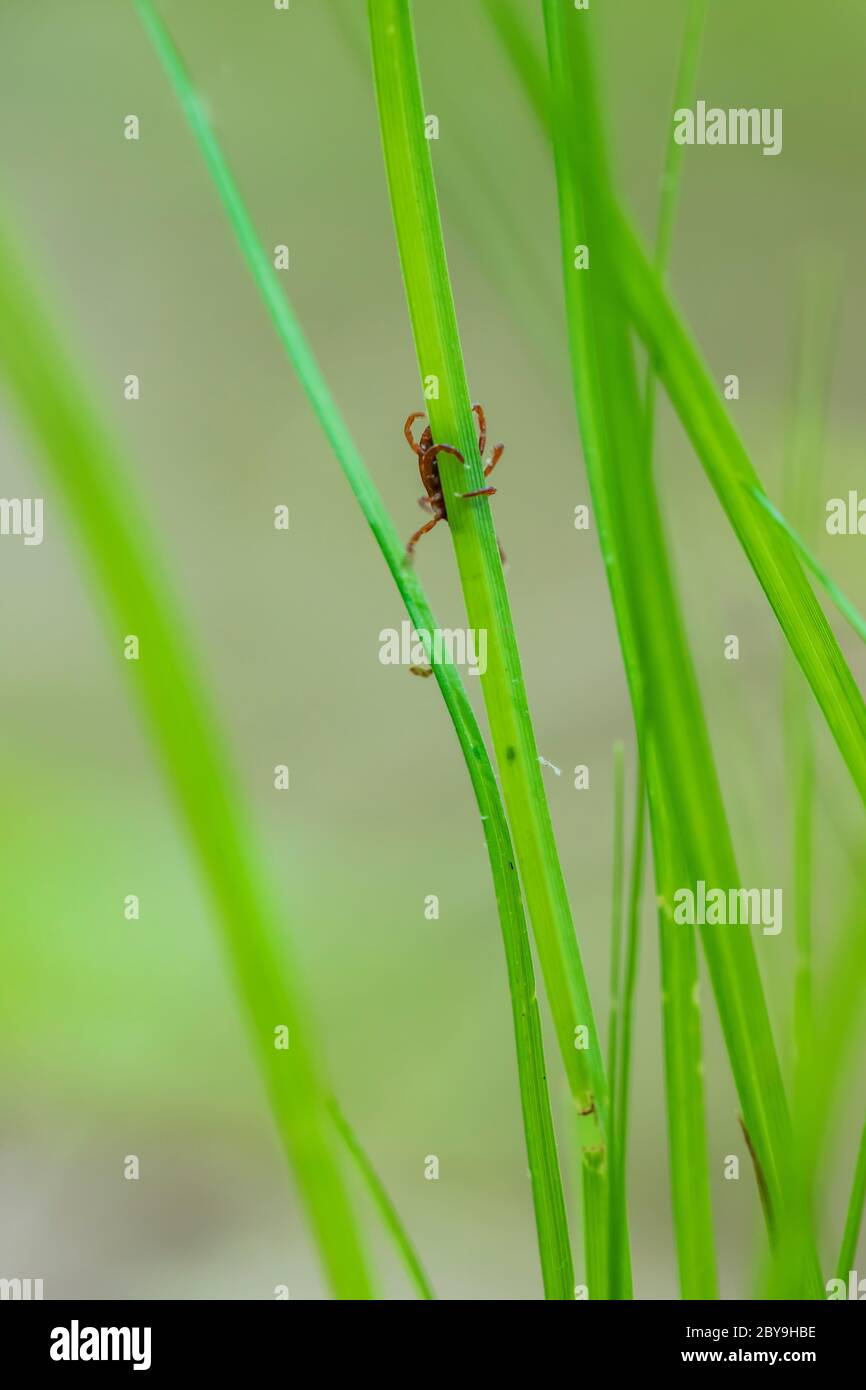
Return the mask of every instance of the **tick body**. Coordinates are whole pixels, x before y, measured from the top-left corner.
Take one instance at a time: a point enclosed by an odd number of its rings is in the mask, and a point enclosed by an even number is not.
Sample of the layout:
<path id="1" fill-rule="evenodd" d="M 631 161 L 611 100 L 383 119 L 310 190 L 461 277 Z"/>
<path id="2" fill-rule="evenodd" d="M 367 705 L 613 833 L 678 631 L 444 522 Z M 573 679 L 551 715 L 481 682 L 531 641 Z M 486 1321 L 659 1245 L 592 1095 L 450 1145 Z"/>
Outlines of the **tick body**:
<path id="1" fill-rule="evenodd" d="M 417 443 L 414 437 L 413 427 L 416 420 L 424 417 L 424 412 L 413 412 L 406 420 L 404 434 L 409 445 L 418 458 L 420 477 L 426 493 L 419 500 L 419 506 L 432 513 L 432 518 L 413 535 L 407 545 L 407 561 L 411 562 L 418 540 L 437 525 L 439 521 L 448 519 L 447 508 L 441 482 L 438 459 L 440 454 L 449 454 L 465 464 L 464 456 L 454 446 L 434 443 L 429 422 L 424 428 Z M 481 405 L 475 405 L 472 409 L 478 420 L 479 434 L 478 444 L 482 461 L 486 444 L 486 419 Z M 502 456 L 504 445 L 497 445 L 483 470 L 486 479 Z M 493 487 L 486 487 L 457 495 L 463 498 L 491 495 L 497 490 Z"/>

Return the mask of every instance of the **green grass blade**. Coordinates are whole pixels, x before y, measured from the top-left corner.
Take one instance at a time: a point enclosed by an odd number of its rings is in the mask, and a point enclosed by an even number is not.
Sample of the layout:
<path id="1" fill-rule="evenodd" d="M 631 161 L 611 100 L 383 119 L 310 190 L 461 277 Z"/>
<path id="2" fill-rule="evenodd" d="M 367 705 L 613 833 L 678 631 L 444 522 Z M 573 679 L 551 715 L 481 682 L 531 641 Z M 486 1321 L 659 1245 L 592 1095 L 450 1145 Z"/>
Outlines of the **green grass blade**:
<path id="1" fill-rule="evenodd" d="M 122 459 L 103 426 L 68 351 L 6 226 L 0 223 L 0 366 L 16 405 L 47 463 L 48 473 L 77 528 L 104 603 L 112 652 L 122 665 L 125 634 L 138 635 L 141 659 L 128 665 L 126 677 L 148 720 L 162 764 L 216 905 L 232 979 L 249 1028 L 281 1139 L 294 1170 L 331 1286 L 340 1298 L 368 1298 L 372 1289 L 358 1231 L 335 1150 L 336 1140 L 326 1106 L 328 1091 L 317 1060 L 321 1055 L 295 969 L 287 970 L 275 943 L 285 935 L 274 893 L 260 865 L 227 754 L 214 719 L 189 638 L 170 589 L 142 507 L 125 480 Z M 274 1029 L 281 1024 L 289 1028 L 289 1049 L 277 1050 Z"/>
<path id="2" fill-rule="evenodd" d="M 638 764 L 626 924 L 625 952 L 617 1013 L 619 1034 L 617 1050 L 618 1063 L 615 1082 L 611 1079 L 611 1125 L 613 1140 L 611 1144 L 610 1213 L 610 1262 L 614 1287 L 629 1288 L 630 1271 L 618 1268 L 627 1222 L 627 1169 L 632 1041 L 636 985 L 639 960 L 645 832 L 646 786 L 642 766 Z"/>
<path id="3" fill-rule="evenodd" d="M 690 337 L 622 214 L 612 209 L 609 226 L 619 281 L 633 320 L 655 359 L 657 371 L 801 668 L 808 681 L 860 795 L 866 802 L 866 707 L 830 627 L 808 583 L 798 558 L 804 554 L 768 506 L 764 488 Z M 836 602 L 845 603 L 836 590 Z"/>
<path id="4" fill-rule="evenodd" d="M 664 538 L 647 456 L 645 424 L 627 324 L 605 256 L 606 155 L 586 43 L 586 16 L 556 0 L 543 5 L 552 78 L 552 115 L 561 225 L 567 316 L 575 390 L 585 458 L 650 791 L 654 850 L 660 901 L 670 903 L 674 889 L 690 878 L 677 876 L 690 862 L 673 837 L 681 815 L 672 794 L 694 793 L 691 746 L 702 719 L 671 575 L 666 564 Z M 683 1295 L 694 1299 L 716 1296 L 702 1082 L 699 1015 L 695 1007 L 696 953 L 693 932 L 674 927 L 662 911 L 659 919 L 665 999 L 663 1014 L 674 1214 Z M 675 717 L 647 692 L 668 690 L 671 670 L 684 704 Z M 575 268 L 575 247 L 590 247 L 590 269 Z"/>
<path id="5" fill-rule="evenodd" d="M 760 485 L 753 485 L 748 490 L 792 543 L 803 564 L 814 576 L 845 620 L 860 639 L 866 643 L 866 622 L 857 608 L 830 576 L 800 535 L 770 500 Z"/>
<path id="6" fill-rule="evenodd" d="M 817 1043 L 815 1032 L 812 937 L 813 861 L 813 830 L 815 779 L 815 761 L 810 693 L 790 648 L 786 648 L 784 670 L 784 727 L 793 814 L 791 844 L 794 897 L 795 964 L 793 1023 L 795 1093 L 802 1091 L 804 1066 Z M 790 428 L 783 466 L 783 495 L 786 513 L 804 528 L 811 544 L 816 542 L 828 397 L 834 320 L 833 301 L 822 278 L 812 276 L 807 283 L 795 343 L 795 358 L 790 391 Z"/>
<path id="7" fill-rule="evenodd" d="M 656 271 L 650 263 L 621 208 L 612 196 L 608 227 L 614 273 L 633 320 L 671 400 L 767 596 L 797 660 L 807 679 L 861 796 L 866 800 L 866 708 L 830 629 L 809 590 L 792 549 L 808 567 L 858 634 L 866 640 L 866 624 L 769 500 L 721 400 L 720 395 Z M 514 67 L 533 110 L 543 123 L 546 105 L 537 92 L 538 67 L 528 38 L 523 48 L 513 48 Z M 791 543 L 791 550 L 779 545 L 766 518 L 749 514 L 748 498 L 770 517 Z"/>
<path id="8" fill-rule="evenodd" d="M 610 1280 L 609 1210 L 610 1187 L 607 1166 L 607 1150 L 600 1147 L 583 1147 L 581 1165 L 584 1220 L 585 1274 L 589 1298 L 594 1301 L 609 1299 L 612 1295 Z"/>
<path id="9" fill-rule="evenodd" d="M 463 499 L 458 495 L 484 483 L 446 262 L 424 118 L 411 18 L 407 0 L 368 0 L 380 126 L 400 257 L 422 381 L 435 377 L 439 396 L 428 401 L 434 439 L 455 444 L 467 463 L 443 455 L 440 465 L 451 531 L 470 625 L 488 632 L 488 670 L 481 680 L 499 771 L 533 929 L 565 1067 L 578 1110 L 592 1111 L 593 1128 L 604 1138 L 607 1104 L 606 1082 L 600 1046 L 551 826 L 514 632 L 489 506 L 485 498 Z M 576 1028 L 588 1029 L 588 1047 L 575 1047 Z"/>
<path id="10" fill-rule="evenodd" d="M 866 1195 L 866 1124 L 861 1135 L 852 1187 L 847 1212 L 845 1227 L 836 1266 L 836 1277 L 848 1283 L 849 1274 L 854 1266 Z"/>
<path id="11" fill-rule="evenodd" d="M 675 1229 L 677 1236 L 681 1286 L 705 1298 L 717 1293 L 714 1259 L 704 1243 L 713 1230 L 706 1149 L 706 1110 L 703 1079 L 701 1014 L 698 999 L 699 978 L 695 934 L 685 935 L 671 920 L 668 905 L 685 868 L 685 858 L 676 834 L 676 823 L 664 801 L 663 784 L 659 778 L 653 790 L 658 804 L 654 836 L 657 898 L 662 905 L 659 911 L 659 939 L 667 1112 Z M 670 260 L 686 150 L 668 135 L 656 229 L 655 263 L 660 276 L 665 278 Z M 692 104 L 697 77 L 702 38 L 707 16 L 708 0 L 691 0 L 679 58 L 672 111 Z M 652 354 L 648 355 L 644 408 L 647 466 L 652 470 L 654 445 L 657 380 Z M 624 1174 L 618 1181 L 624 1187 Z"/>
<path id="12" fill-rule="evenodd" d="M 608 1031 L 608 1082 L 611 1102 L 616 1093 L 616 1082 L 618 1070 L 619 1012 L 622 984 L 622 954 L 624 931 L 623 905 L 624 900 L 625 825 L 624 795 L 624 747 L 618 740 L 613 749 L 613 835 L 611 885 L 611 942 L 609 1022 Z"/>
<path id="13" fill-rule="evenodd" d="M 625 839 L 624 750 L 621 742 L 616 742 L 613 752 L 613 836 L 611 902 L 610 993 L 608 1039 L 608 1082 L 610 1098 L 608 1126 L 608 1168 L 610 1176 L 610 1190 L 607 1202 L 608 1216 L 607 1297 L 631 1297 L 630 1253 L 623 1251 L 625 1207 L 624 1183 L 617 1183 L 617 1175 L 625 1172 L 624 1142 L 616 1107 L 621 1056 L 623 969 Z M 596 1239 L 592 1228 L 593 1217 L 588 1216 L 585 1225 L 587 1267 L 590 1262 L 589 1239 Z M 583 1185 L 585 1201 L 594 1198 L 591 1180 Z"/>
<path id="14" fill-rule="evenodd" d="M 451 663 L 435 662 L 434 674 L 457 733 L 480 811 L 495 890 L 505 953 L 514 1028 L 521 1104 L 545 1289 L 549 1297 L 572 1298 L 573 1279 L 567 1223 L 550 1105 L 533 966 L 511 840 L 495 776 L 475 715 L 457 670 Z M 137 7 L 202 153 L 249 268 L 283 346 L 391 572 L 415 628 L 432 632 L 438 625 L 416 573 L 405 565 L 405 549 L 326 383 L 270 261 L 259 240 L 249 214 L 184 65 L 150 0 L 136 0 Z"/>
<path id="15" fill-rule="evenodd" d="M 403 1262 L 410 1280 L 423 1300 L 435 1300 L 436 1296 L 417 1252 L 384 1185 L 367 1154 L 340 1108 L 336 1100 L 332 1097 L 329 1104 L 330 1112 L 338 1133 L 352 1157 L 379 1212 L 383 1225 L 389 1234 Z"/>

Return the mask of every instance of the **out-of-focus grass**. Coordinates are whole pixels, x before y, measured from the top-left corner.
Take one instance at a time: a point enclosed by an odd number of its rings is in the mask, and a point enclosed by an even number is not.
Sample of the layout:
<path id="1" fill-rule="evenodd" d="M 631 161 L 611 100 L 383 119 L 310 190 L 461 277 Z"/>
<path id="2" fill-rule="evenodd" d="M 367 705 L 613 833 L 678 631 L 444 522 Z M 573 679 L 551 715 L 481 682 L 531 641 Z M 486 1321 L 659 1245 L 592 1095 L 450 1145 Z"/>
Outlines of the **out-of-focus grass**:
<path id="1" fill-rule="evenodd" d="M 79 533 L 104 611 L 113 654 L 121 664 L 128 635 L 137 638 L 137 656 L 126 668 L 133 695 L 151 725 L 156 749 L 197 852 L 218 913 L 224 948 L 283 1143 L 296 1174 L 334 1291 L 341 1296 L 367 1298 L 373 1292 L 355 1220 L 335 1152 L 336 1142 L 327 1108 L 328 1088 L 323 1078 L 312 1023 L 295 970 L 286 971 L 275 946 L 282 918 L 250 830 L 243 805 L 177 603 L 166 582 L 159 553 L 141 507 L 126 480 L 123 461 L 89 399 L 87 389 L 5 224 L 0 223 L 0 366 L 25 425 L 33 435 Z M 288 1028 L 288 1047 L 277 1048 L 276 1029 Z"/>

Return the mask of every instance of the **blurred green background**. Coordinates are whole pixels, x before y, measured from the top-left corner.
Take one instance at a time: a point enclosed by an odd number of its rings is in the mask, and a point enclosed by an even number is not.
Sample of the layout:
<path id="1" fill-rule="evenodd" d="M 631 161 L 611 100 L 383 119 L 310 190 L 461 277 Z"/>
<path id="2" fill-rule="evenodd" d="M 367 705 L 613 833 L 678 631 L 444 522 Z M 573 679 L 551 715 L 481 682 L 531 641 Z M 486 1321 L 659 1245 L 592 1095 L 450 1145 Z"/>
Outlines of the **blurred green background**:
<path id="1" fill-rule="evenodd" d="M 190 137 L 129 2 L 5 0 L 0 12 L 0 153 L 2 193 L 126 455 L 191 622 L 242 779 L 272 860 L 340 1099 L 396 1199 L 442 1297 L 538 1298 L 540 1290 L 502 953 L 482 834 L 461 758 L 435 685 L 379 663 L 379 632 L 404 618 L 392 583 L 261 308 Z M 46 497 L 45 543 L 0 542 L 3 826 L 0 999 L 0 1276 L 44 1278 L 46 1297 L 267 1298 L 284 1282 L 296 1299 L 325 1290 L 235 1011 L 196 867 L 101 625 L 100 605 L 36 456 L 1 399 L 2 494 Z M 564 772 L 546 774 L 554 819 L 598 1016 L 607 1016 L 612 741 L 625 738 L 633 775 L 631 719 L 596 534 L 573 530 L 574 506 L 589 501 L 568 378 L 552 165 L 476 0 L 415 0 L 426 108 L 441 120 L 434 158 L 471 390 L 505 448 L 494 505 L 541 753 Z M 862 478 L 862 354 L 866 12 L 859 0 L 729 0 L 713 6 L 697 93 L 711 104 L 784 108 L 784 153 L 772 160 L 749 148 L 688 150 L 671 280 L 716 378 L 738 373 L 742 398 L 730 406 L 772 496 L 779 496 L 796 320 L 805 276 L 830 266 L 842 284 L 822 497 L 842 496 Z M 421 403 L 382 166 L 360 0 L 294 0 L 287 15 L 265 0 L 164 0 L 160 7 L 194 73 L 266 245 L 290 245 L 286 287 L 389 507 L 408 537 L 419 523 L 417 469 L 400 429 Z M 790 886 L 790 821 L 781 726 L 781 640 L 768 608 L 668 407 L 661 410 L 657 471 L 745 883 Z M 645 232 L 652 232 L 685 0 L 596 0 L 606 40 L 600 59 L 622 190 Z M 677 1296 L 667 1177 L 655 923 L 649 879 L 637 1021 L 630 1182 L 636 1294 Z M 709 989 L 705 989 L 710 1142 L 723 1297 L 749 1293 L 761 1219 Z M 820 966 L 856 893 L 862 812 L 828 737 L 819 729 L 815 941 Z M 825 1250 L 836 1250 L 864 1100 L 853 1071 L 824 1186 Z M 756 940 L 781 1049 L 789 1052 L 793 908 L 781 937 Z M 419 546 L 418 564 L 444 626 L 464 621 L 445 527 Z M 823 537 L 822 558 L 862 610 L 866 603 L 861 539 Z M 406 1285 L 370 1221 L 385 1292 L 401 1298 Z M 547 1048 L 555 1102 L 567 1114 L 554 1046 Z M 855 638 L 839 635 L 858 678 L 866 668 Z M 291 766 L 290 793 L 273 791 L 273 765 Z M 123 401 L 123 377 L 140 374 L 141 401 Z M 723 1181 L 724 1157 L 741 1155 L 741 1181 Z M 277 503 L 291 506 L 289 533 L 272 528 Z M 123 898 L 140 895 L 141 921 L 124 920 Z M 141 1181 L 124 1181 L 123 1158 L 140 1156 Z M 726 634 L 740 636 L 740 661 L 722 659 Z M 590 789 L 576 792 L 570 770 L 589 764 Z M 142 122 L 137 144 L 121 135 L 129 112 Z M 440 920 L 424 920 L 424 896 L 439 894 Z M 425 1155 L 440 1157 L 440 1181 L 424 1180 Z"/>

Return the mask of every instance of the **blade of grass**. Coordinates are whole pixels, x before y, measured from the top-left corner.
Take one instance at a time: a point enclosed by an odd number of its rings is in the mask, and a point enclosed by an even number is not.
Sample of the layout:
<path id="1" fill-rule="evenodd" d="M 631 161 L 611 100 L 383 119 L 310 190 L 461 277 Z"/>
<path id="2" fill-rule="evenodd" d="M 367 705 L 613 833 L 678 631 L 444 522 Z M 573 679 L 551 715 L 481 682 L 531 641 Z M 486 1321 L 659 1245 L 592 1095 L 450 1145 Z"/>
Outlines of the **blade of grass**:
<path id="1" fill-rule="evenodd" d="M 621 1262 L 624 1229 L 622 1219 L 624 1195 L 616 1181 L 618 1171 L 624 1170 L 622 1143 L 616 1106 L 620 1065 L 624 916 L 625 817 L 624 804 L 624 747 L 619 740 L 613 749 L 613 836 L 611 902 L 611 947 L 608 1043 L 608 1081 L 610 1097 L 608 1128 L 608 1165 L 610 1173 L 610 1190 L 607 1202 L 607 1248 L 603 1272 L 606 1280 L 605 1297 L 631 1298 L 630 1258 Z M 588 1270 L 592 1262 L 589 1243 L 597 1240 L 596 1224 L 599 1214 L 588 1214 L 585 1224 L 586 1264 Z M 584 1202 L 595 1200 L 592 1184 L 595 1175 L 584 1173 Z M 596 1283 L 603 1270 L 597 1269 Z"/>
<path id="2" fill-rule="evenodd" d="M 712 1215 L 706 1143 L 706 1119 L 697 951 L 693 932 L 685 934 L 672 921 L 669 904 L 687 864 L 672 808 L 666 804 L 662 778 L 653 787 L 656 810 L 652 819 L 659 930 L 666 1096 L 673 1203 L 681 1282 L 684 1295 L 687 1287 L 703 1298 L 717 1295 L 714 1263 L 707 1252 L 702 1264 L 696 1252 L 712 1234 Z M 666 277 L 671 252 L 686 149 L 668 135 L 656 229 L 655 263 L 660 277 Z M 692 0 L 681 45 L 672 111 L 692 104 L 709 0 Z M 657 380 L 652 355 L 648 355 L 644 402 L 644 425 L 649 473 L 653 464 Z M 621 1199 L 625 1200 L 624 1173 L 618 1176 Z"/>
<path id="3" fill-rule="evenodd" d="M 607 1169 L 607 1151 L 600 1147 L 584 1147 L 582 1155 L 582 1191 L 584 1216 L 585 1274 L 589 1298 L 595 1301 L 610 1299 L 609 1200 L 610 1190 Z"/>
<path id="4" fill-rule="evenodd" d="M 352 1157 L 379 1212 L 383 1225 L 390 1236 L 403 1262 L 410 1280 L 423 1300 L 432 1300 L 436 1297 L 419 1256 L 377 1172 L 335 1099 L 331 1097 L 329 1101 L 329 1109 L 337 1131 Z"/>
<path id="5" fill-rule="evenodd" d="M 866 1195 L 866 1123 L 861 1134 L 852 1188 L 848 1206 L 844 1231 L 836 1266 L 836 1277 L 843 1280 L 847 1283 L 850 1272 L 854 1266 Z"/>
<path id="6" fill-rule="evenodd" d="M 679 817 L 670 796 L 674 739 L 691 742 L 700 713 L 671 575 L 664 560 L 665 544 L 648 459 L 645 416 L 640 401 L 628 327 L 604 258 L 604 200 L 600 193 L 607 181 L 601 124 L 586 45 L 584 16 L 556 0 L 543 6 L 551 72 L 553 134 L 560 207 L 567 316 L 576 396 L 586 462 L 648 780 L 660 913 L 665 1052 L 674 1217 L 683 1297 L 712 1299 L 716 1293 L 701 1066 L 700 1020 L 696 1005 L 697 962 L 693 931 L 675 928 L 670 915 L 673 894 L 687 861 L 678 841 Z M 664 709 L 665 697 L 648 702 L 647 691 L 666 692 L 670 670 L 676 671 L 675 684 L 689 695 L 676 723 Z M 575 247 L 590 247 L 591 269 L 575 269 Z"/>
<path id="7" fill-rule="evenodd" d="M 642 766 L 638 760 L 628 900 L 624 967 L 622 972 L 618 1010 L 619 1039 L 617 1048 L 618 1062 L 615 1082 L 611 1079 L 611 1128 L 613 1139 L 611 1144 L 610 1217 L 610 1260 L 615 1287 L 628 1287 L 628 1272 L 616 1268 L 627 1227 L 627 1168 L 634 1003 L 639 959 L 645 831 L 646 786 Z"/>
<path id="8" fill-rule="evenodd" d="M 481 680 L 502 786 L 560 1048 L 577 1109 L 591 1113 L 593 1126 L 603 1140 L 606 1125 L 607 1093 L 601 1051 L 551 825 L 499 554 L 488 505 L 484 498 L 463 499 L 463 491 L 483 487 L 483 476 L 450 286 L 424 120 L 413 31 L 407 0 L 369 0 L 368 8 L 381 132 L 399 251 L 421 378 L 435 377 L 440 394 L 429 402 L 434 440 L 454 442 L 466 463 L 442 455 L 440 466 L 451 531 L 470 625 L 488 632 L 488 667 Z M 576 1028 L 588 1029 L 587 1047 L 576 1046 Z"/>
<path id="9" fill-rule="evenodd" d="M 764 502 L 766 494 L 715 387 L 688 334 L 622 214 L 613 208 L 608 224 L 619 283 L 638 330 L 654 354 L 657 371 L 806 678 L 862 798 L 866 802 L 866 707 L 836 640 L 797 559 L 802 552 Z"/>
<path id="10" fill-rule="evenodd" d="M 778 1173 L 784 1163 L 789 1122 L 776 1054 L 750 939 L 719 942 L 715 951 L 706 929 L 702 934 L 727 1045 L 744 1110 L 753 1112 L 759 1125 L 758 1147 L 762 1150 L 769 1134 L 772 1151 L 772 1168 L 765 1163 L 775 1200 L 781 1188 Z M 605 226 L 601 248 L 627 307 L 659 369 L 659 375 L 685 424 L 690 402 L 700 418 L 691 423 L 708 449 L 731 429 L 710 383 L 685 332 L 669 350 L 681 377 L 697 391 L 690 401 L 688 389 L 672 390 L 669 378 L 673 369 L 666 361 L 666 316 L 673 313 L 665 292 L 608 189 Z M 737 885 L 736 868 L 725 821 L 717 818 L 723 809 L 704 731 L 690 776 L 689 750 L 681 746 L 680 767 L 674 759 L 670 795 L 682 797 L 675 816 L 676 824 L 689 832 L 688 859 L 691 879 L 701 876 L 724 887 Z M 825 627 L 814 648 L 813 690 L 823 682 L 821 702 L 850 767 L 859 761 L 858 737 L 845 722 L 846 699 L 834 702 L 838 648 Z M 620 630 L 635 708 L 640 709 L 641 680 L 629 631 Z M 518 74 L 532 102 L 531 89 L 536 76 L 535 63 L 518 55 Z M 659 673 L 658 689 L 678 689 L 675 663 Z M 821 1283 L 814 1258 L 810 1263 L 809 1287 L 816 1296 Z M 704 806 L 699 769 L 710 774 L 708 807 Z M 668 723 L 666 757 L 676 747 L 677 727 Z M 617 566 L 612 567 L 611 584 L 622 592 Z M 751 1005 L 756 1006 L 756 1036 L 752 1036 Z M 682 727 L 702 728 L 702 714 L 696 726 L 687 720 Z M 664 630 L 666 616 L 659 611 L 657 621 Z M 827 660 L 825 639 L 829 636 L 831 655 Z M 725 444 L 717 451 L 725 462 Z M 851 681 L 846 667 L 842 682 Z M 843 694 L 851 696 L 850 684 Z"/>
<path id="11" fill-rule="evenodd" d="M 852 602 L 830 576 L 794 528 L 770 500 L 758 484 L 747 489 L 790 541 L 805 566 L 817 580 L 841 615 L 860 639 L 866 643 L 866 621 Z"/>
<path id="12" fill-rule="evenodd" d="M 815 762 L 811 722 L 812 710 L 808 688 L 790 649 L 786 647 L 784 673 L 785 734 L 793 810 L 791 850 L 794 882 L 795 972 L 793 1019 L 795 1092 L 802 1090 L 803 1063 L 816 1045 L 813 990 L 812 927 L 813 818 Z M 806 284 L 795 343 L 795 360 L 792 374 L 789 437 L 783 465 L 783 495 L 786 512 L 805 532 L 812 545 L 816 543 L 824 441 L 824 426 L 827 413 L 834 315 L 828 284 L 812 275 Z"/>
<path id="13" fill-rule="evenodd" d="M 624 750 L 622 742 L 616 741 L 613 751 L 613 835 L 611 889 L 611 939 L 610 992 L 608 1036 L 608 1082 L 611 1099 L 615 1096 L 617 1087 L 619 1030 L 618 1015 L 620 1005 L 622 969 L 621 963 L 624 932 L 623 904 L 624 896 L 625 825 L 624 796 Z"/>
<path id="14" fill-rule="evenodd" d="M 797 556 L 812 571 L 849 623 L 866 641 L 866 627 L 854 608 L 817 562 L 768 498 L 695 345 L 613 193 L 609 189 L 608 250 L 614 274 L 632 320 L 655 365 L 656 370 L 772 606 L 786 638 L 811 687 L 861 797 L 866 801 L 866 708 L 834 638 L 796 562 Z M 541 74 L 531 35 L 525 28 L 523 42 L 510 48 L 516 73 L 543 133 L 551 138 Z M 791 543 L 791 550 L 780 545 L 766 517 L 771 518 Z M 494 17 L 498 13 L 499 0 L 487 5 Z M 755 516 L 755 507 L 768 516 Z"/>
<path id="15" fill-rule="evenodd" d="M 533 966 L 511 840 L 492 766 L 477 721 L 456 667 L 449 662 L 432 662 L 435 676 L 458 737 L 480 811 L 495 890 L 505 953 L 515 1035 L 520 1096 L 545 1293 L 551 1298 L 572 1299 L 573 1279 L 567 1224 L 549 1097 Z M 370 477 L 264 249 L 183 62 L 150 0 L 136 0 L 137 8 L 183 110 L 226 211 L 241 250 L 283 346 L 380 549 L 417 631 L 434 632 L 438 626 L 417 575 L 405 565 L 405 548 Z"/>
<path id="16" fill-rule="evenodd" d="M 273 891 L 258 859 L 237 787 L 178 606 L 166 582 L 145 513 L 125 479 L 122 459 L 99 419 L 85 386 L 6 225 L 0 222 L 0 365 L 15 403 L 46 461 L 48 472 L 78 530 L 104 604 L 112 650 L 121 663 L 125 633 L 139 637 L 140 660 L 129 664 L 127 678 L 147 718 L 165 773 L 217 907 L 223 945 L 284 1148 L 294 1170 L 330 1284 L 339 1298 L 372 1298 L 372 1289 L 358 1229 L 335 1152 L 335 1139 L 326 1106 L 328 1089 L 321 1074 L 320 1051 L 295 967 L 286 970 L 275 945 L 284 934 Z M 289 1029 L 289 1048 L 277 1050 L 274 1029 L 282 1025 Z"/>

